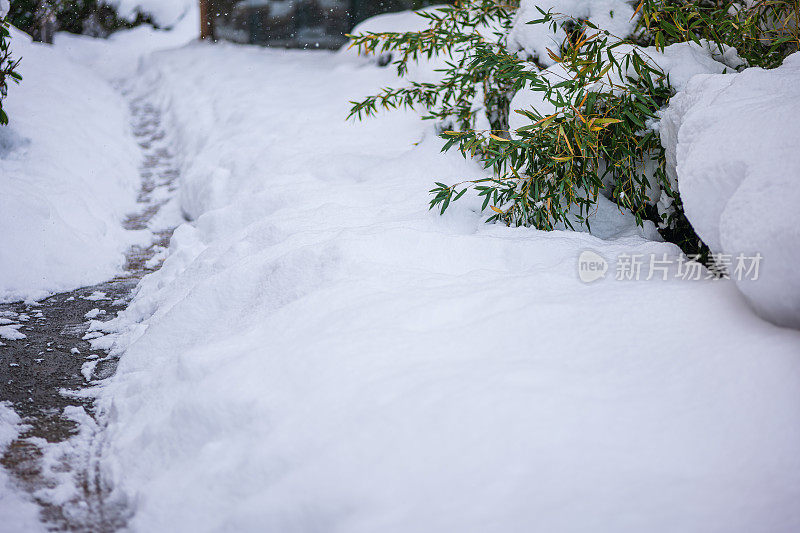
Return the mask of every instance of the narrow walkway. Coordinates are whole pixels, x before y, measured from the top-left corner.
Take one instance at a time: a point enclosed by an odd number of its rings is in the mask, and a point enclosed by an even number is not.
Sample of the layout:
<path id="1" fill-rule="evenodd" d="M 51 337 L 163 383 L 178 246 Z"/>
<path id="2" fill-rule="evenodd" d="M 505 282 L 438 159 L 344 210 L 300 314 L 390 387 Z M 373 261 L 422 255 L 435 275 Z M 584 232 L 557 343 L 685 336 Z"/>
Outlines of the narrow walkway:
<path id="1" fill-rule="evenodd" d="M 154 242 L 146 248 L 134 247 L 128 251 L 125 271 L 114 279 L 97 285 L 55 295 L 35 304 L 0 304 L 0 325 L 8 335 L 0 340 L 0 402 L 8 402 L 25 423 L 25 429 L 0 457 L 0 463 L 15 481 L 41 508 L 41 518 L 51 530 L 105 532 L 115 531 L 124 527 L 129 516 L 127 503 L 109 497 L 112 491 L 97 465 L 95 450 L 99 444 L 99 430 L 92 400 L 79 392 L 114 374 L 118 361 L 102 351 L 92 349 L 89 342 L 97 333 L 87 333 L 90 320 L 109 320 L 127 305 L 138 282 L 145 275 L 159 268 L 172 230 L 154 232 Z M 141 168 L 142 184 L 138 199 L 141 209 L 124 222 L 126 229 L 144 229 L 177 188 L 177 166 L 167 144 L 159 110 L 143 98 L 130 98 L 133 129 L 144 156 Z M 53 490 L 64 483 L 65 477 L 75 490 L 66 503 L 52 497 Z M 81 422 L 75 419 L 81 409 L 91 417 Z"/>

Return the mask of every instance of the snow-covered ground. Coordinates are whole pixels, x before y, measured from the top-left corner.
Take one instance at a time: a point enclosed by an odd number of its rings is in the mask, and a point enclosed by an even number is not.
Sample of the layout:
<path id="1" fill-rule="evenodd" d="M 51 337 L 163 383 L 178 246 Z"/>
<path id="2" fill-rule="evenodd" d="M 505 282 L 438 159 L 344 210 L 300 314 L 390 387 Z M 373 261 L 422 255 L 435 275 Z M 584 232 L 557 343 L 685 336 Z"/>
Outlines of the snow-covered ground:
<path id="1" fill-rule="evenodd" d="M 795 532 L 800 523 L 800 333 L 771 325 L 754 314 L 732 280 L 681 280 L 679 251 L 602 200 L 590 233 L 485 226 L 477 198 L 464 198 L 441 216 L 426 209 L 432 184 L 482 176 L 484 170 L 455 153 L 440 154 L 441 141 L 415 113 L 396 112 L 359 124 L 345 122 L 350 101 L 397 82 L 392 72 L 344 53 L 267 50 L 226 44 L 181 46 L 192 34 L 196 19 L 167 34 L 139 28 L 104 41 L 61 35 L 54 50 L 24 43 L 26 82 L 9 99 L 11 149 L 0 160 L 2 189 L 18 195 L 13 214 L 0 210 L 0 259 L 4 297 L 30 297 L 112 276 L 131 236 L 117 228 L 135 188 L 136 153 L 126 127 L 125 102 L 106 81 L 127 76 L 133 96 L 145 94 L 162 108 L 182 163 L 181 209 L 194 220 L 175 231 L 163 269 L 143 279 L 133 303 L 92 342 L 122 356 L 117 375 L 98 390 L 103 436 L 101 464 L 117 491 L 111 498 L 134 503 L 132 531 L 427 532 Z M 0 487 L 0 523 L 30 524 L 33 508 Z M 14 437 L 21 421 L 0 405 L 0 447 Z M 54 257 L 72 241 L 100 267 L 89 273 L 74 253 L 55 266 Z M 640 280 L 616 280 L 631 273 L 622 268 L 642 260 Z M 24 243 L 9 260 L 7 239 Z M 26 173 L 6 184 L 6 167 Z M 81 98 L 53 97 L 81 87 Z M 115 178 L 80 181 L 88 172 Z M 92 126 L 105 113 L 102 132 Z"/>
<path id="2" fill-rule="evenodd" d="M 38 299 L 58 291 L 64 291 L 106 280 L 118 272 L 124 263 L 123 253 L 131 244 L 148 242 L 149 233 L 123 231 L 121 223 L 125 216 L 133 211 L 139 186 L 140 153 L 130 132 L 127 102 L 111 84 L 135 73 L 140 57 L 157 49 L 179 46 L 196 37 L 198 25 L 197 14 L 194 9 L 170 32 L 157 32 L 147 26 L 117 33 L 109 41 L 65 34 L 57 35 L 55 47 L 33 43 L 28 36 L 12 28 L 12 49 L 15 57 L 23 57 L 20 70 L 24 77 L 23 84 L 11 86 L 6 104 L 12 124 L 0 129 L 0 240 L 0 302 L 27 299 Z"/>
<path id="3" fill-rule="evenodd" d="M 666 280 L 616 281 L 614 271 L 590 285 L 578 280 L 577 258 L 588 249 L 610 261 L 632 255 L 676 258 L 676 247 L 644 239 L 627 217 L 603 210 L 602 239 L 585 233 L 536 231 L 483 224 L 475 201 L 459 202 L 442 217 L 426 210 L 430 183 L 479 176 L 482 170 L 455 154 L 440 155 L 441 141 L 412 113 L 396 113 L 362 124 L 346 123 L 347 102 L 393 82 L 392 72 L 332 54 L 257 49 L 222 44 L 192 46 L 151 56 L 139 73 L 141 86 L 153 91 L 169 115 L 184 161 L 181 206 L 196 220 L 177 229 L 163 270 L 145 278 L 131 307 L 113 324 L 122 358 L 118 373 L 101 392 L 100 404 L 109 421 L 105 461 L 119 489 L 138 503 L 132 526 L 137 531 L 535 531 L 795 531 L 800 525 L 800 333 L 771 326 L 754 315 L 731 281 Z"/>

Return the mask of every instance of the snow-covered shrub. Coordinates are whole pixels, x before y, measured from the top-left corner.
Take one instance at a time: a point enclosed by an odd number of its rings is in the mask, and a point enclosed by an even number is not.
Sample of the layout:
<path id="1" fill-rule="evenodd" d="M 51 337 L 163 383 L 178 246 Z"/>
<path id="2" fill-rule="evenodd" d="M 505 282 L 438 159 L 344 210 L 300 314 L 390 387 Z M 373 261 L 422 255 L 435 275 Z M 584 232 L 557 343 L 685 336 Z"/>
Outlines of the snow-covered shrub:
<path id="1" fill-rule="evenodd" d="M 9 119 L 3 108 L 3 100 L 5 100 L 9 83 L 13 82 L 18 83 L 21 79 L 21 75 L 16 71 L 19 65 L 20 59 L 13 59 L 10 47 L 10 33 L 6 16 L 8 5 L 5 0 L 0 0 L 0 125 L 8 125 Z"/>
<path id="2" fill-rule="evenodd" d="M 493 210 L 489 220 L 547 229 L 588 223 L 600 194 L 633 212 L 640 223 L 647 218 L 657 223 L 663 236 L 692 254 L 706 250 L 685 218 L 676 182 L 666 173 L 666 159 L 658 133 L 659 113 L 694 74 L 732 72 L 747 65 L 747 58 L 770 67 L 796 45 L 796 11 L 789 9 L 793 2 L 751 2 L 744 6 L 728 2 L 675 2 L 655 0 L 523 0 L 519 6 L 492 0 L 461 0 L 453 6 L 421 14 L 431 22 L 425 30 L 400 33 L 364 33 L 353 37 L 353 45 L 366 55 L 392 52 L 399 75 L 407 77 L 410 65 L 422 58 L 438 58 L 442 68 L 441 82 L 412 82 L 406 88 L 390 88 L 353 105 L 351 116 L 361 118 L 383 108 L 420 107 L 441 124 L 446 149 L 457 148 L 466 156 L 481 158 L 494 177 L 450 185 L 437 182 L 430 205 L 443 211 L 473 187 L 484 198 L 483 207 Z M 747 52 L 744 61 L 730 45 L 741 45 Z M 735 34 L 736 26 L 746 25 L 747 35 Z"/>
<path id="3" fill-rule="evenodd" d="M 757 66 L 772 68 L 779 66 L 785 57 L 798 50 L 800 42 L 800 3 L 796 0 L 701 0 L 697 1 L 679 0 L 643 0 L 640 7 L 641 16 L 640 26 L 643 30 L 640 39 L 658 47 L 673 43 L 691 41 L 698 42 L 702 39 L 715 43 L 718 53 L 733 59 L 737 53 L 741 60 L 737 66 Z"/>
<path id="4" fill-rule="evenodd" d="M 129 23 L 135 23 L 144 19 L 161 28 L 171 28 L 189 12 L 197 6 L 198 0 L 103 0 L 107 5 L 114 8 L 118 16 Z"/>
<path id="5" fill-rule="evenodd" d="M 119 15 L 115 6 L 111 1 L 99 0 L 16 0 L 11 4 L 8 16 L 9 22 L 19 29 L 31 35 L 38 40 L 48 40 L 42 38 L 42 27 L 46 24 L 45 18 L 53 18 L 54 29 L 79 34 L 88 34 L 94 36 L 106 36 L 116 30 L 141 24 L 154 22 L 149 14 L 143 11 L 132 14 Z"/>

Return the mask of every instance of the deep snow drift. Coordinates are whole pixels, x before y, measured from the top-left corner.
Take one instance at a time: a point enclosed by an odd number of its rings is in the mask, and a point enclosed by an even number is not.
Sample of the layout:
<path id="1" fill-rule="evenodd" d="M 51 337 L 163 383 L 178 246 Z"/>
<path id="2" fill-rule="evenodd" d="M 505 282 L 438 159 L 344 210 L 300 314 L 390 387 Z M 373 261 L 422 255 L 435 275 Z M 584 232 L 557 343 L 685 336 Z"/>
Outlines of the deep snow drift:
<path id="1" fill-rule="evenodd" d="M 739 254 L 760 254 L 763 258 L 759 280 L 734 281 L 762 316 L 780 325 L 800 328 L 800 212 L 797 207 L 800 203 L 800 123 L 795 119 L 800 113 L 800 54 L 796 53 L 786 59 L 781 67 L 773 70 L 749 69 L 737 74 L 695 77 L 684 92 L 673 98 L 663 117 L 661 133 L 673 174 L 676 178 L 688 218 L 700 237 L 715 251 L 734 264 Z"/>
<path id="2" fill-rule="evenodd" d="M 133 209 L 139 182 L 137 169 L 139 153 L 129 132 L 126 103 L 107 82 L 91 71 L 73 62 L 56 48 L 31 42 L 28 36 L 12 28 L 12 48 L 15 56 L 24 58 L 20 68 L 24 80 L 20 86 L 11 85 L 5 104 L 12 123 L 0 130 L 0 301 L 41 298 L 53 292 L 66 290 L 103 281 L 116 273 L 124 262 L 123 251 L 144 236 L 122 230 L 122 218 Z"/>
<path id="3" fill-rule="evenodd" d="M 362 124 L 345 123 L 349 101 L 396 81 L 390 70 L 347 60 L 347 56 L 223 46 L 196 45 L 155 55 L 142 65 L 141 86 L 156 93 L 169 113 L 185 159 L 182 206 L 196 221 L 176 230 L 164 268 L 143 280 L 133 305 L 113 324 L 121 365 L 99 399 L 109 421 L 105 462 L 119 489 L 138 503 L 132 526 L 137 531 L 428 532 L 598 531 L 789 532 L 800 528 L 800 333 L 774 327 L 755 316 L 730 281 L 616 281 L 613 275 L 589 285 L 578 281 L 576 261 L 588 249 L 610 260 L 624 254 L 676 256 L 676 247 L 646 240 L 623 214 L 602 223 L 607 241 L 579 232 L 546 232 L 484 225 L 475 200 L 456 203 L 443 218 L 426 210 L 430 183 L 481 175 L 481 169 L 456 154 L 440 155 L 441 141 L 413 113 L 396 113 Z"/>

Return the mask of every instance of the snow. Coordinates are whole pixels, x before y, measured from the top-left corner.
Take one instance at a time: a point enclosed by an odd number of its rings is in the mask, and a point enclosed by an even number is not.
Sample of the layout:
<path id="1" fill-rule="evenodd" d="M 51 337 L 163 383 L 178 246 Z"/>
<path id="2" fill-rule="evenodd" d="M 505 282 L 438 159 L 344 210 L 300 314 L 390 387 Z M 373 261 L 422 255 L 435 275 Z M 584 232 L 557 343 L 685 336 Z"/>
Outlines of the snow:
<path id="1" fill-rule="evenodd" d="M 101 291 L 93 291 L 92 293 L 86 296 L 82 296 L 81 298 L 86 300 L 93 301 L 107 300 L 110 299 L 105 292 Z"/>
<path id="2" fill-rule="evenodd" d="M 0 0 L 0 17 L 3 17 L 8 11 L 10 7 L 10 3 L 9 0 Z"/>
<path id="3" fill-rule="evenodd" d="M 11 86 L 5 105 L 12 123 L 0 130 L 0 228 L 0 302 L 44 297 L 51 293 L 99 282 L 112 276 L 124 264 L 123 251 L 131 244 L 142 240 L 142 234 L 121 229 L 122 218 L 134 208 L 138 181 L 138 151 L 129 133 L 125 104 L 109 85 L 92 72 L 71 61 L 57 49 L 31 42 L 29 37 L 12 28 L 12 48 L 16 57 L 24 57 L 21 69 L 25 81 L 19 86 Z"/>
<path id="4" fill-rule="evenodd" d="M 430 20 L 418 15 L 416 11 L 409 11 L 381 14 L 370 18 L 356 25 L 350 33 L 354 35 L 370 33 L 403 32 L 418 32 L 428 29 L 430 25 Z M 421 12 L 438 10 L 442 6 L 438 5 L 429 7 L 417 11 Z"/>
<path id="5" fill-rule="evenodd" d="M 662 142 L 665 146 L 672 176 L 677 181 L 687 216 L 700 237 L 716 252 L 733 256 L 760 253 L 764 258 L 759 280 L 736 280 L 737 286 L 762 316 L 780 325 L 800 328 L 800 280 L 796 273 L 800 260 L 800 217 L 797 210 L 800 200 L 797 178 L 800 173 L 800 153 L 797 148 L 800 127 L 793 118 L 800 109 L 800 54 L 793 54 L 780 68 L 768 71 L 755 68 L 736 74 L 694 77 L 684 92 L 673 98 L 661 121 Z"/>
<path id="6" fill-rule="evenodd" d="M 84 314 L 84 317 L 89 319 L 93 319 L 102 314 L 106 314 L 105 310 L 102 310 L 98 308 L 95 308 Z"/>
<path id="7" fill-rule="evenodd" d="M 362 124 L 345 123 L 349 100 L 397 82 L 391 70 L 360 65 L 334 54 L 195 44 L 146 58 L 138 75 L 141 90 L 149 90 L 167 114 L 182 160 L 181 207 L 195 220 L 176 229 L 163 268 L 143 279 L 128 310 L 100 328 L 117 336 L 113 351 L 121 357 L 117 374 L 100 390 L 99 407 L 108 422 L 103 462 L 118 491 L 137 503 L 132 530 L 305 532 L 582 531 L 791 532 L 800 528 L 800 358 L 800 333 L 775 327 L 754 316 L 731 281 L 579 281 L 575 262 L 588 249 L 606 260 L 626 254 L 677 255 L 675 246 L 646 240 L 622 215 L 599 224 L 604 239 L 585 233 L 484 225 L 477 198 L 462 199 L 443 216 L 426 210 L 430 184 L 481 176 L 483 171 L 457 154 L 440 154 L 441 140 L 414 113 L 396 112 Z"/>
<path id="8" fill-rule="evenodd" d="M 350 33 L 356 35 L 374 33 L 398 33 L 423 31 L 430 27 L 430 20 L 420 16 L 417 12 L 428 11 L 435 12 L 443 6 L 434 5 L 417 11 L 406 11 L 382 14 L 368 19 L 358 24 Z M 408 63 L 407 79 L 422 83 L 438 83 L 443 77 L 443 73 L 437 70 L 447 68 L 447 61 L 453 59 L 437 54 L 432 57 L 420 57 L 416 60 Z M 384 65 L 388 65 L 396 59 L 393 52 L 381 52 L 371 55 L 359 54 L 357 47 L 351 47 L 348 43 L 339 50 L 340 61 L 352 62 L 356 64 L 373 64 L 379 62 Z M 389 66 L 389 70 L 394 70 L 394 66 Z"/>
<path id="9" fill-rule="evenodd" d="M 117 81 L 134 77 L 140 59 L 158 50 L 179 47 L 198 38 L 200 25 L 198 2 L 190 2 L 191 7 L 174 25 L 169 31 L 156 30 L 147 25 L 142 25 L 129 30 L 124 30 L 113 33 L 108 39 L 96 39 L 91 37 L 62 32 L 56 34 L 55 43 L 58 49 L 75 61 L 89 67 L 107 80 Z"/>
<path id="10" fill-rule="evenodd" d="M 717 74 L 732 70 L 727 64 L 716 59 L 711 47 L 705 41 L 701 44 L 690 42 L 671 44 L 660 51 L 652 47 L 634 47 L 630 45 L 622 45 L 617 47 L 614 52 L 620 59 L 636 50 L 643 59 L 669 76 L 669 86 L 678 92 L 683 91 L 693 76 L 700 74 Z M 548 116 L 556 111 L 556 107 L 543 96 L 543 92 L 524 89 L 517 92 L 511 101 L 511 110 L 535 108 L 542 116 Z M 572 77 L 561 64 L 554 64 L 540 71 L 540 75 L 555 84 L 567 77 Z M 530 119 L 512 111 L 509 118 L 511 131 L 531 124 Z M 612 71 L 609 75 L 614 83 L 619 83 L 618 74 Z M 633 68 L 627 75 L 634 75 Z"/>
<path id="11" fill-rule="evenodd" d="M 359 124 L 345 122 L 350 101 L 399 82 L 392 72 L 353 58 L 352 53 L 304 52 L 194 43 L 197 25 L 186 15 L 170 34 L 141 27 L 103 41 L 59 34 L 54 50 L 15 39 L 25 56 L 26 83 L 11 94 L 13 128 L 3 130 L 2 180 L 1 208 L 0 286 L 23 299 L 83 283 L 87 263 L 110 276 L 132 236 L 118 229 L 135 183 L 136 152 L 128 136 L 125 104 L 107 81 L 132 76 L 125 88 L 160 105 L 181 165 L 180 209 L 193 220 L 175 230 L 160 270 L 142 279 L 130 306 L 110 322 L 92 321 L 84 339 L 121 357 L 117 375 L 83 396 L 98 394 L 99 427 L 81 408 L 67 412 L 81 429 L 72 440 L 45 449 L 45 470 L 54 483 L 36 496 L 60 504 L 81 494 L 64 464 L 81 464 L 96 473 L 93 450 L 101 450 L 100 468 L 113 484 L 112 502 L 135 502 L 131 531 L 430 532 L 598 531 L 789 532 L 800 530 L 800 332 L 775 327 L 754 315 L 733 281 L 667 279 L 616 281 L 611 261 L 633 256 L 677 259 L 679 252 L 601 197 L 590 233 L 484 225 L 478 197 L 467 195 L 442 216 L 426 209 L 433 181 L 453 182 L 485 175 L 484 169 L 454 153 L 440 154 L 442 142 L 415 112 L 396 112 Z M 794 132 L 796 59 L 778 71 L 714 76 L 737 60 L 732 52 L 718 58 L 705 46 L 671 46 L 661 59 L 676 87 L 686 90 L 662 122 L 683 188 L 707 221 L 721 248 L 757 242 L 765 258 L 764 279 L 773 288 L 776 264 L 789 259 L 774 243 L 797 243 L 786 210 L 797 198 L 759 195 L 795 176 Z M 7 490 L 0 491 L 0 523 L 35 528 L 35 508 Z M 629 2 L 559 2 L 572 13 L 622 24 Z M 0 409 L 0 447 L 17 436 L 20 421 L 5 406 Z M 412 27 L 409 13 L 369 21 L 364 27 L 379 30 Z M 591 278 L 577 275 L 579 260 L 602 265 Z M 768 162 L 752 158 L 764 145 L 781 148 Z M 751 216 L 770 209 L 770 235 Z M 81 369 L 90 382 L 97 356 Z M 430 75 L 435 61 L 419 65 L 419 75 Z M 109 298 L 99 291 L 82 298 L 92 301 Z M 739 149 L 713 144 L 716 135 Z M 718 210 L 701 202 L 722 201 Z"/>
<path id="12" fill-rule="evenodd" d="M 357 25 L 350 33 L 354 35 L 374 33 L 390 33 L 419 32 L 429 28 L 432 21 L 419 15 L 420 12 L 433 12 L 437 14 L 440 9 L 449 6 L 433 5 L 414 11 L 406 11 L 382 14 L 368 19 Z M 421 83 L 439 83 L 445 76 L 443 70 L 447 69 L 449 63 L 457 63 L 457 58 L 462 52 L 456 51 L 451 54 L 435 54 L 431 57 L 420 56 L 415 61 L 408 61 L 406 79 Z M 381 52 L 380 46 L 376 54 L 359 54 L 358 49 L 348 44 L 342 47 L 338 54 L 345 61 L 354 62 L 358 64 L 372 64 L 379 63 L 385 66 L 390 65 L 395 59 L 393 51 Z M 484 24 L 478 25 L 474 30 L 487 40 L 496 41 L 504 31 L 499 23 L 490 19 Z"/>
<path id="13" fill-rule="evenodd" d="M 81 368 L 81 373 L 84 378 L 87 382 L 91 380 L 95 369 L 99 361 L 97 359 L 92 361 L 88 361 L 83 364 Z"/>
<path id="14" fill-rule="evenodd" d="M 38 507 L 32 502 L 22 497 L 19 492 L 11 487 L 11 481 L 4 469 L 0 467 L 0 522 L 4 531 L 37 533 L 46 531 L 45 527 L 38 519 Z M 6 402 L 0 402 L 0 453 L 4 452 L 7 447 L 19 434 L 22 429 L 22 420 Z"/>
<path id="15" fill-rule="evenodd" d="M 600 29 L 609 31 L 612 36 L 622 38 L 629 36 L 635 28 L 636 20 L 632 1 L 628 0 L 522 0 L 516 15 L 513 27 L 508 37 L 508 49 L 514 52 L 523 52 L 529 59 L 534 59 L 543 67 L 550 67 L 555 63 L 548 53 L 548 49 L 558 56 L 560 46 L 566 38 L 566 33 L 560 24 L 566 19 L 587 19 Z M 551 27 L 551 23 L 529 24 L 529 22 L 544 18 L 539 9 L 546 13 L 550 10 L 554 16 L 554 21 L 559 23 L 554 32 Z"/>
<path id="16" fill-rule="evenodd" d="M 18 330 L 23 326 L 20 324 L 15 324 L 13 325 L 4 325 L 0 326 L 0 339 L 11 340 L 20 340 L 26 338 L 26 335 Z"/>
<path id="17" fill-rule="evenodd" d="M 167 28 L 173 26 L 189 13 L 197 9 L 198 2 L 195 0 L 111 0 L 106 2 L 117 10 L 118 16 L 131 21 L 135 20 L 139 13 L 150 15 L 154 23 L 163 28 Z"/>

